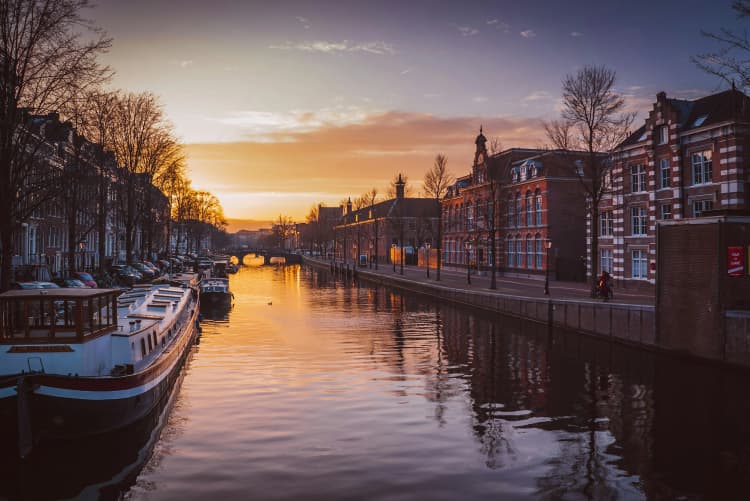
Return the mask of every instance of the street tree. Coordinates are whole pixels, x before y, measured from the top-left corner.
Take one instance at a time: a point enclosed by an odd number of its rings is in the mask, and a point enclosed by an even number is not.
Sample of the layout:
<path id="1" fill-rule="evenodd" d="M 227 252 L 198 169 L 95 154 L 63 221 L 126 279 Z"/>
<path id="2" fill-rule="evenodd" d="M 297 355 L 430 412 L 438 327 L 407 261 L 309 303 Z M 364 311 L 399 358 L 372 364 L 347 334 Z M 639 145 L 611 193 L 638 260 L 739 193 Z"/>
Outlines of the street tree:
<path id="1" fill-rule="evenodd" d="M 455 177 L 447 170 L 447 157 L 443 154 L 436 155 L 432 168 L 424 175 L 423 188 L 427 196 L 436 200 L 439 209 L 438 214 L 438 220 L 436 240 L 437 247 L 436 280 L 440 280 L 442 240 L 442 209 L 440 202 L 445 196 L 449 187 L 455 182 Z"/>
<path id="2" fill-rule="evenodd" d="M 574 74 L 567 75 L 562 81 L 562 111 L 560 120 L 544 123 L 547 136 L 554 148 L 560 151 L 569 174 L 577 178 L 584 194 L 588 217 L 592 227 L 590 254 L 592 292 L 596 286 L 596 276 L 598 272 L 598 236 L 599 204 L 602 198 L 611 188 L 611 183 L 607 181 L 611 167 L 608 161 L 609 153 L 627 137 L 636 113 L 625 112 L 625 98 L 615 90 L 616 72 L 604 66 L 585 66 Z"/>
<path id="3" fill-rule="evenodd" d="M 719 32 L 702 32 L 704 36 L 719 43 L 719 50 L 693 56 L 692 60 L 699 68 L 708 73 L 719 77 L 729 83 L 738 85 L 744 88 L 750 87 L 750 41 L 747 30 L 735 31 L 723 27 Z M 750 0 L 734 0 L 731 7 L 739 19 L 750 19 Z"/>
<path id="4" fill-rule="evenodd" d="M 11 260 L 21 222 L 27 219 L 31 213 L 59 192 L 61 184 L 48 160 L 50 154 L 40 134 L 32 125 L 32 116 L 54 112 L 72 97 L 108 79 L 110 70 L 99 64 L 97 57 L 110 46 L 111 40 L 99 29 L 83 17 L 82 11 L 90 5 L 89 0 L 3 0 L 0 4 L 0 215 L 0 290 L 8 289 L 11 278 Z"/>

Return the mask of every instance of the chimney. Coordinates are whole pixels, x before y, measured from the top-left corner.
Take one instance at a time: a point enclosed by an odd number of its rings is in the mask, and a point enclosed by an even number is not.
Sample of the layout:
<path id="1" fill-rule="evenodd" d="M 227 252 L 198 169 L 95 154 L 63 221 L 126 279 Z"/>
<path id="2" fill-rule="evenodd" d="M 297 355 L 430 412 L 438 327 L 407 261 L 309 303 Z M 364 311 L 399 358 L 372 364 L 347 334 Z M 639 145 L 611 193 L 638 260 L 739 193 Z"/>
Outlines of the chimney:
<path id="1" fill-rule="evenodd" d="M 399 176 L 398 179 L 396 183 L 396 198 L 401 199 L 403 199 L 405 194 L 405 184 L 403 180 L 402 181 L 402 176 L 399 172 Z"/>
<path id="2" fill-rule="evenodd" d="M 662 91 L 658 93 L 656 97 L 657 97 L 657 102 L 665 102 L 667 98 L 666 95 L 667 94 L 663 91 Z"/>
<path id="3" fill-rule="evenodd" d="M 347 212 L 345 213 L 350 214 L 352 211 L 352 202 L 350 197 L 349 196 L 346 206 Z"/>

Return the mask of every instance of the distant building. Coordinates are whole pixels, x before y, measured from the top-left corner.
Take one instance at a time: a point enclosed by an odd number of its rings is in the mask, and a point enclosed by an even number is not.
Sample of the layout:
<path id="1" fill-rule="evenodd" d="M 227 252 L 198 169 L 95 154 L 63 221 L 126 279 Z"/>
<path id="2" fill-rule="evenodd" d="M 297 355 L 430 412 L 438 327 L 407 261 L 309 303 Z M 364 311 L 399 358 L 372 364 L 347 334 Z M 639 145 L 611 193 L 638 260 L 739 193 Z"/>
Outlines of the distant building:
<path id="1" fill-rule="evenodd" d="M 431 198 L 413 198 L 405 196 L 405 185 L 400 174 L 396 187 L 396 197 L 370 206 L 354 210 L 350 199 L 347 204 L 346 210 L 335 229 L 336 255 L 339 259 L 354 262 L 364 256 L 365 262 L 377 259 L 377 263 L 389 263 L 394 259 L 398 261 L 403 251 L 405 264 L 417 263 L 417 250 L 428 243 L 432 243 L 437 235 L 437 226 L 440 207 L 438 202 Z"/>
<path id="2" fill-rule="evenodd" d="M 735 88 L 691 101 L 670 98 L 660 91 L 645 123 L 614 150 L 612 175 L 613 183 L 611 194 L 604 197 L 600 206 L 600 220 L 593 230 L 599 232 L 599 272 L 604 269 L 609 270 L 621 286 L 638 289 L 653 289 L 656 275 L 656 227 L 659 221 L 701 217 L 713 210 L 750 208 L 750 172 L 746 167 L 750 150 L 750 98 Z"/>

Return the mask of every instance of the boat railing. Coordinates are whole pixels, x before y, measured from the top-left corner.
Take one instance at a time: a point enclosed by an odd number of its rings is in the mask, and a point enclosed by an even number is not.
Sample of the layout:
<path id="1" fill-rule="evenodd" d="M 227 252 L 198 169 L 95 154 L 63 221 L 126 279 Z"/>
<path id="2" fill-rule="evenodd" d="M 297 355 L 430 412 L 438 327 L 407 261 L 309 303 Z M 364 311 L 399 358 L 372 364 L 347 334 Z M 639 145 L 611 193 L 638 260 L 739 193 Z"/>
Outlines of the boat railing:
<path id="1" fill-rule="evenodd" d="M 120 292 L 103 290 L 102 292 L 83 295 L 50 294 L 6 296 L 0 298 L 0 344 L 59 343 L 81 343 L 115 330 L 117 326 L 117 297 Z"/>

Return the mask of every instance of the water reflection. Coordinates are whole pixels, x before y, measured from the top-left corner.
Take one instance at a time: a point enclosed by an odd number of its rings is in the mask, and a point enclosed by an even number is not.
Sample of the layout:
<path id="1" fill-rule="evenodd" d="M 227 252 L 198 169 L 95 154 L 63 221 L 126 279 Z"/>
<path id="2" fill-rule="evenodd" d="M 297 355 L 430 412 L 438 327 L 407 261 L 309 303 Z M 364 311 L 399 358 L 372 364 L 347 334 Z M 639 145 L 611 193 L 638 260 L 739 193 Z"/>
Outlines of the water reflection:
<path id="1" fill-rule="evenodd" d="M 750 403 L 743 397 L 748 374 L 646 352 L 539 325 L 456 307 L 362 283 L 345 282 L 327 272 L 292 266 L 243 268 L 229 280 L 236 299 L 233 310 L 204 314 L 202 348 L 192 360 L 174 408 L 148 465 L 140 473 L 127 499 L 486 499 L 491 498 L 536 499 L 741 499 L 750 468 Z"/>

